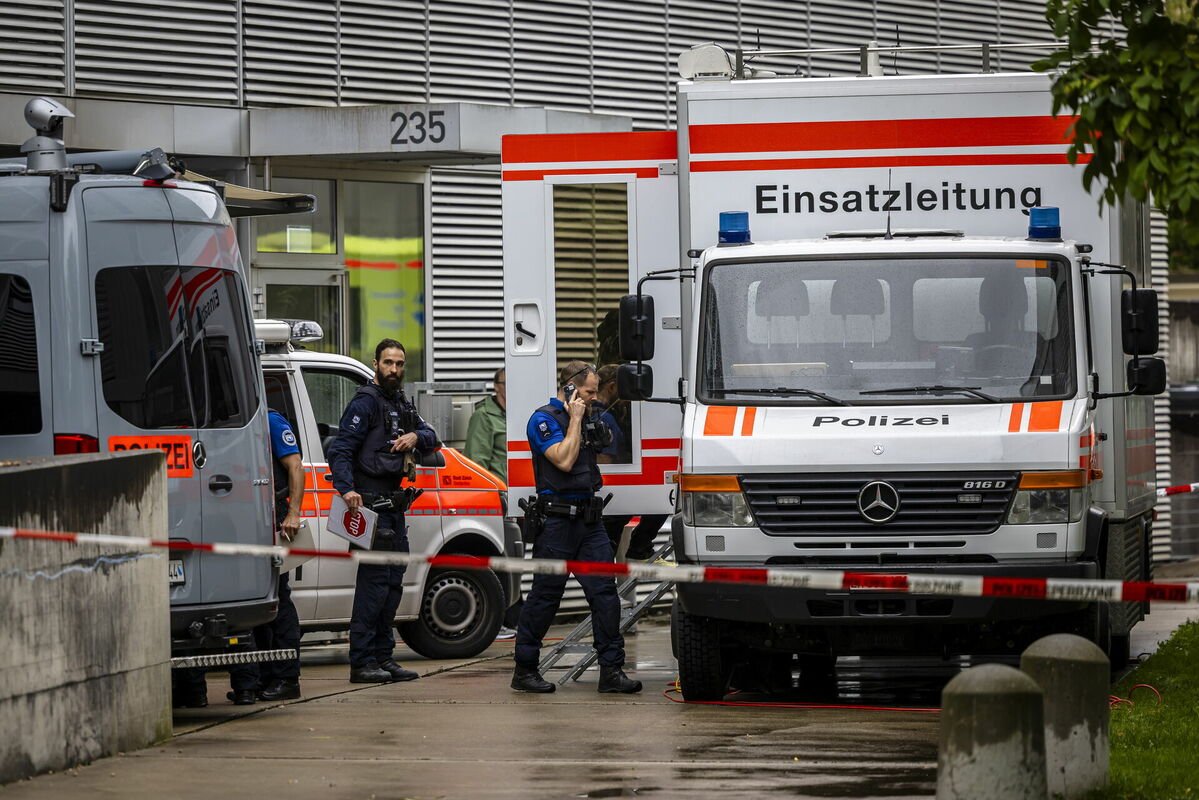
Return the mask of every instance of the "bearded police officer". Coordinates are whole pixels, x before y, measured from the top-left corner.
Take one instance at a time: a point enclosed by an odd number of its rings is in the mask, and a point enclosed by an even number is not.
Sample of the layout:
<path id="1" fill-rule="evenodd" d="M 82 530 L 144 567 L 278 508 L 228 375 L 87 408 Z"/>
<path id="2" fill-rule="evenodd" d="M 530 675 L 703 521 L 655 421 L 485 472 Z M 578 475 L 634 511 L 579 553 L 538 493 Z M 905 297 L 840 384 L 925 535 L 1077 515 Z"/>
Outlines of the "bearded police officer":
<path id="1" fill-rule="evenodd" d="M 611 433 L 588 411 L 597 391 L 598 377 L 594 366 L 574 360 L 561 371 L 557 396 L 533 413 L 527 425 L 527 435 L 533 455 L 533 467 L 538 494 L 529 523 L 540 527 L 534 546 L 534 558 L 611 562 L 614 553 L 602 523 L 603 501 L 595 495 L 602 485 L 596 454 L 611 443 Z M 510 686 L 519 692 L 552 693 L 556 685 L 544 680 L 538 671 L 540 645 L 559 607 L 567 579 L 565 575 L 536 574 L 520 616 L 515 649 L 515 670 Z M 577 575 L 591 610 L 595 646 L 601 670 L 599 693 L 636 693 L 643 684 L 626 676 L 622 669 L 625 655 L 623 638 L 619 631 L 620 607 L 614 578 L 591 575 Z"/>
<path id="2" fill-rule="evenodd" d="M 402 477 L 414 478 L 415 454 L 433 452 L 441 446 L 433 429 L 423 420 L 401 390 L 406 358 L 404 346 L 394 339 L 382 339 L 375 348 L 375 380 L 358 389 L 341 417 L 338 434 L 328 453 L 333 484 L 351 510 L 367 506 L 379 512 L 373 550 L 409 552 L 403 513 L 414 497 L 413 487 L 401 488 Z M 361 683 L 414 680 L 419 675 L 398 665 L 394 659 L 394 622 L 401 595 L 405 566 L 359 564 L 349 632 L 350 682 Z"/>

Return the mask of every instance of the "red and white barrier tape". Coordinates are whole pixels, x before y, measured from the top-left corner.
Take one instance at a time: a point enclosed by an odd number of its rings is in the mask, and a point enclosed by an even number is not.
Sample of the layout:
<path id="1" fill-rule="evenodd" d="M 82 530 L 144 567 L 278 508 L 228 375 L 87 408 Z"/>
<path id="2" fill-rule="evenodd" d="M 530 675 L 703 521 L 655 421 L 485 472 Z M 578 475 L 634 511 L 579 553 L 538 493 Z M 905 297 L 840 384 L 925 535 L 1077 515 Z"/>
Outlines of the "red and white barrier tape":
<path id="1" fill-rule="evenodd" d="M 211 552 L 215 554 L 272 557 L 300 556 L 347 559 L 366 564 L 408 565 L 427 562 L 431 567 L 476 569 L 518 573 L 596 575 L 633 578 L 654 582 L 752 584 L 776 587 L 834 591 L 862 589 L 945 596 L 978 596 L 1075 601 L 1199 603 L 1199 583 L 1163 583 L 1089 579 L 993 577 L 972 575 L 918 574 L 730 567 L 666 566 L 653 564 L 597 562 L 456 555 L 427 555 L 392 552 L 355 550 L 349 552 L 226 543 L 203 544 L 103 534 L 69 533 L 0 527 L 0 538 L 11 538 Z"/>
<path id="2" fill-rule="evenodd" d="M 1199 483 L 1186 484 L 1162 488 L 1156 490 L 1156 496 L 1163 497 L 1192 492 L 1199 491 Z"/>

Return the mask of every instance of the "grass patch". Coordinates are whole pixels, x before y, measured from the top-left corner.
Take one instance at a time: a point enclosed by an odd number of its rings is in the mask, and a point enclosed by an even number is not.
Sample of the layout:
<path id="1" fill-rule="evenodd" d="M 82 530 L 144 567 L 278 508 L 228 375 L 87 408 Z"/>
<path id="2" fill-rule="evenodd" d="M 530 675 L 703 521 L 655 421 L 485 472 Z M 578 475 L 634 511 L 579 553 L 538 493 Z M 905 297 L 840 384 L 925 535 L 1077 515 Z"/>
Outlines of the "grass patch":
<path id="1" fill-rule="evenodd" d="M 1087 795 L 1094 800 L 1161 798 L 1199 798 L 1199 622 L 1188 622 L 1141 665 L 1118 683 L 1112 693 L 1127 699 L 1132 686 L 1149 683 L 1162 694 L 1163 704 L 1159 707 L 1152 692 L 1139 688 L 1133 695 L 1134 707 L 1122 706 L 1111 711 L 1111 767 L 1109 788 Z"/>

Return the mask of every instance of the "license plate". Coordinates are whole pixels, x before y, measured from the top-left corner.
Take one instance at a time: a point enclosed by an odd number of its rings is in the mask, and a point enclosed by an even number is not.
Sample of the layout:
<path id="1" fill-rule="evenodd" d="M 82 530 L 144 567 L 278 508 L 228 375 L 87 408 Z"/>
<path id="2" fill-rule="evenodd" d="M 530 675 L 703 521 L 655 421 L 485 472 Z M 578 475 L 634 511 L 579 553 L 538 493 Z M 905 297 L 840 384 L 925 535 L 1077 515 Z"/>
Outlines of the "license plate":
<path id="1" fill-rule="evenodd" d="M 176 585 L 185 583 L 185 577 L 184 564 L 182 560 L 177 560 L 173 559 L 168 561 L 168 579 L 169 585 Z"/>

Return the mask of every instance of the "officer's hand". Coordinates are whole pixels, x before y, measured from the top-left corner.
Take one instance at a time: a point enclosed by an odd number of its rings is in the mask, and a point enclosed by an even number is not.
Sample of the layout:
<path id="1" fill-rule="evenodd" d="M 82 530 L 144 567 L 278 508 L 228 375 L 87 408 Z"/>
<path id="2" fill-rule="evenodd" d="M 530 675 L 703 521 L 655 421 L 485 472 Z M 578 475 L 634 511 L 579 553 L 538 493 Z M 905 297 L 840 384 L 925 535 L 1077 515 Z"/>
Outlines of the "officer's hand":
<path id="1" fill-rule="evenodd" d="M 341 496 L 350 510 L 356 510 L 362 506 L 363 504 L 362 496 L 355 491 L 349 491 Z"/>
<path id="2" fill-rule="evenodd" d="M 411 432 L 402 435 L 392 442 L 392 452 L 403 452 L 414 449 L 419 439 L 416 434 Z"/>
<path id="3" fill-rule="evenodd" d="M 568 411 L 572 421 L 580 421 L 586 414 L 588 404 L 583 401 L 576 392 L 568 405 Z"/>
<path id="4" fill-rule="evenodd" d="M 294 540 L 298 533 L 301 521 L 299 515 L 289 511 L 281 523 L 281 534 L 286 541 L 290 542 Z"/>

